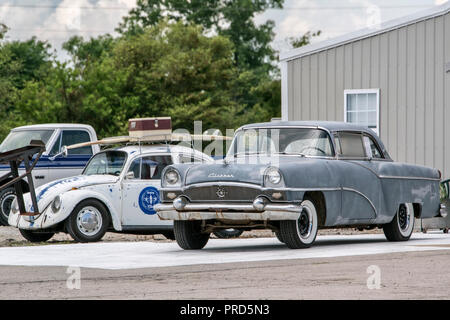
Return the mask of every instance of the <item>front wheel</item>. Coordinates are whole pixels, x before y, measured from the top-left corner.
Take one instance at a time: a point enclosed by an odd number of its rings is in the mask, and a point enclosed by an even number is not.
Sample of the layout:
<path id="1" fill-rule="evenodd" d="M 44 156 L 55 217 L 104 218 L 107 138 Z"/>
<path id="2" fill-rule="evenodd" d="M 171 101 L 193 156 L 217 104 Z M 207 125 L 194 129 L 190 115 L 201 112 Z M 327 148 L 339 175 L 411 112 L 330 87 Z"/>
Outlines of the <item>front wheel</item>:
<path id="1" fill-rule="evenodd" d="M 407 241 L 411 236 L 413 231 L 415 219 L 414 214 L 414 209 L 412 203 L 404 203 L 399 206 L 396 214 L 391 222 L 388 224 L 383 225 L 383 230 L 386 237 L 390 241 Z"/>
<path id="2" fill-rule="evenodd" d="M 106 232 L 110 223 L 110 217 L 104 205 L 96 199 L 89 199 L 81 202 L 76 206 L 65 222 L 66 229 L 73 239 L 78 242 L 95 242 L 100 240 Z"/>
<path id="3" fill-rule="evenodd" d="M 210 237 L 210 233 L 203 233 L 201 230 L 201 221 L 185 221 L 175 220 L 174 223 L 174 230 L 175 238 L 177 242 L 180 247 L 186 250 L 193 250 L 202 249 L 207 243 Z"/>
<path id="4" fill-rule="evenodd" d="M 305 200 L 301 203 L 303 208 L 298 220 L 294 220 L 280 221 L 280 237 L 287 246 L 292 249 L 309 248 L 313 243 L 317 235 L 318 227 L 318 219 L 316 207 L 312 200 Z"/>
<path id="5" fill-rule="evenodd" d="M 43 242 L 50 240 L 53 237 L 54 233 L 50 232 L 38 232 L 30 230 L 20 229 L 19 230 L 20 232 L 23 237 L 27 240 L 34 243 Z"/>

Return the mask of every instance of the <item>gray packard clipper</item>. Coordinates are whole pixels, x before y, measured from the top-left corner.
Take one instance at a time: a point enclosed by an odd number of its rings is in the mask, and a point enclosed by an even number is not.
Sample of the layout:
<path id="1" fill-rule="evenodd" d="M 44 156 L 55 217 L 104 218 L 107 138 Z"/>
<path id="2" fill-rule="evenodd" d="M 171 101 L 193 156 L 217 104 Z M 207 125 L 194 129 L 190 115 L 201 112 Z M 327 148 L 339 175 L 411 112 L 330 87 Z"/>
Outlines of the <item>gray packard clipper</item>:
<path id="1" fill-rule="evenodd" d="M 315 240 L 318 229 L 342 227 L 371 228 L 383 228 L 386 238 L 391 241 L 403 241 L 409 239 L 413 231 L 415 218 L 429 218 L 446 214 L 440 204 L 440 170 L 422 166 L 393 162 L 378 136 L 369 128 L 341 122 L 292 122 L 288 121 L 245 125 L 237 130 L 227 155 L 223 162 L 210 164 L 178 164 L 166 167 L 163 173 L 161 196 L 163 202 L 155 207 L 160 218 L 174 220 L 174 231 L 177 242 L 183 249 L 202 249 L 208 241 L 210 233 L 222 229 L 233 228 L 245 230 L 263 228 L 268 228 L 274 231 L 278 239 L 290 248 L 302 248 L 311 246 Z"/>

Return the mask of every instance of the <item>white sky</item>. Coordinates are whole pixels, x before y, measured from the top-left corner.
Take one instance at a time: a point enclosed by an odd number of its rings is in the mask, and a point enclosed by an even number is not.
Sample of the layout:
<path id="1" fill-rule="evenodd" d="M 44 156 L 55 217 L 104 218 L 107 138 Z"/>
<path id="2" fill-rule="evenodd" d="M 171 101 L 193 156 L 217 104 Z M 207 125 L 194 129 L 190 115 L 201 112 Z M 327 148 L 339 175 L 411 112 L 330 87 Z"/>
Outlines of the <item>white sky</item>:
<path id="1" fill-rule="evenodd" d="M 25 40 L 34 35 L 41 40 L 48 40 L 57 51 L 61 60 L 67 56 L 61 51 L 61 44 L 73 35 L 80 35 L 86 38 L 93 37 L 106 33 L 114 34 L 114 29 L 127 13 L 128 9 L 135 5 L 136 0 L 11 0 L 0 0 L 0 21 L 9 27 L 8 40 Z M 366 27 L 371 23 L 382 22 L 417 12 L 445 2 L 446 0 L 301 0 L 285 0 L 284 9 L 280 10 L 269 10 L 256 18 L 256 22 L 260 23 L 270 19 L 276 23 L 273 47 L 281 52 L 289 50 L 288 37 L 299 36 L 310 30 L 314 31 L 321 30 L 323 35 L 313 40 L 315 42 L 331 38 Z"/>

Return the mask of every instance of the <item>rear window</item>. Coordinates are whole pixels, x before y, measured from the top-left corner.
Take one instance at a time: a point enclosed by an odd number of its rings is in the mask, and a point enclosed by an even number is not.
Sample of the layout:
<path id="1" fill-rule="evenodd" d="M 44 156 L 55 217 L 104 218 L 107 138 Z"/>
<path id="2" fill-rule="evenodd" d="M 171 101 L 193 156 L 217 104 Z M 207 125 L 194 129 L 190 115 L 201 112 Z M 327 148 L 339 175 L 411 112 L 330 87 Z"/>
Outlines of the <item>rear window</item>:
<path id="1" fill-rule="evenodd" d="M 366 157 L 365 151 L 365 147 L 363 141 L 363 136 L 358 133 L 350 133 L 342 132 L 338 134 L 339 144 L 337 144 L 338 152 L 342 157 L 357 158 L 362 158 Z"/>

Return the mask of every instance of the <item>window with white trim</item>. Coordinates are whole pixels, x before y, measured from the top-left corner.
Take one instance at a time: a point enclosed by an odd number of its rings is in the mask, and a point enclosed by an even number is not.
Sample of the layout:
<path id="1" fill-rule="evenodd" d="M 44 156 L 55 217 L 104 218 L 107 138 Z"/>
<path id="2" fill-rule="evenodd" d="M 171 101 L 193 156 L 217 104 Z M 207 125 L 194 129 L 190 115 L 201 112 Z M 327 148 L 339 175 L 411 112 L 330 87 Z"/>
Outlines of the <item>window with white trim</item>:
<path id="1" fill-rule="evenodd" d="M 345 99 L 344 104 L 344 121 L 347 122 L 369 127 L 379 135 L 379 89 L 360 89 L 356 90 L 344 90 L 344 95 Z"/>

